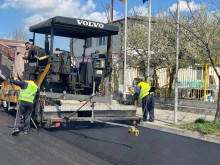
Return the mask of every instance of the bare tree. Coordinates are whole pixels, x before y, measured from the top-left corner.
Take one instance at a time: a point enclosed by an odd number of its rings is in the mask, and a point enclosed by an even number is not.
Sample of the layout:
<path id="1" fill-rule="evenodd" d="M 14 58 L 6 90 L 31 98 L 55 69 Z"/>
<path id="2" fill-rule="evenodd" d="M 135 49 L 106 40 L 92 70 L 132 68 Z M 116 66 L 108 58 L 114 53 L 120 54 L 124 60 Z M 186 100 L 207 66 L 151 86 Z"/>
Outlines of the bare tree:
<path id="1" fill-rule="evenodd" d="M 11 34 L 8 35 L 10 36 L 6 37 L 12 40 L 21 41 L 25 41 L 27 39 L 27 35 L 24 29 L 22 28 L 15 28 L 12 32 Z"/>
<path id="2" fill-rule="evenodd" d="M 104 4 L 101 2 L 103 8 L 106 15 L 106 17 L 109 24 L 111 21 L 110 11 L 111 5 L 107 3 L 105 4 Z"/>

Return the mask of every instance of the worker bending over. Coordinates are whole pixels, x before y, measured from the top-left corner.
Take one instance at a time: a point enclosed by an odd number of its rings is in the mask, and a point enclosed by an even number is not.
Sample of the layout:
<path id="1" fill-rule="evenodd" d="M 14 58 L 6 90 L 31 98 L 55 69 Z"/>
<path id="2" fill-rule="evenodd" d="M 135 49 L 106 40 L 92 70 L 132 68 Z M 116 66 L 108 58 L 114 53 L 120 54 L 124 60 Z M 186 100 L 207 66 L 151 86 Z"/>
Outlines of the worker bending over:
<path id="1" fill-rule="evenodd" d="M 135 101 L 135 106 L 138 106 L 138 99 L 141 100 L 142 100 L 142 107 L 143 121 L 147 121 L 148 115 L 149 112 L 149 120 L 150 122 L 154 122 L 154 96 L 153 94 L 156 88 L 155 87 L 151 87 L 150 84 L 147 83 L 143 81 L 141 82 L 139 82 L 136 88 L 136 90 L 133 96 Z"/>
<path id="2" fill-rule="evenodd" d="M 11 79 L 10 82 L 20 87 L 21 87 L 21 89 L 18 97 L 19 103 L 19 109 L 17 110 L 16 117 L 14 125 L 14 129 L 12 133 L 12 135 L 18 135 L 20 132 L 19 127 L 21 123 L 21 120 L 24 120 L 24 126 L 23 131 L 26 136 L 28 134 L 30 129 L 30 125 L 31 115 L 33 110 L 33 106 L 35 101 L 35 97 L 39 94 L 39 90 L 36 84 L 32 80 L 28 81 L 19 81 Z"/>

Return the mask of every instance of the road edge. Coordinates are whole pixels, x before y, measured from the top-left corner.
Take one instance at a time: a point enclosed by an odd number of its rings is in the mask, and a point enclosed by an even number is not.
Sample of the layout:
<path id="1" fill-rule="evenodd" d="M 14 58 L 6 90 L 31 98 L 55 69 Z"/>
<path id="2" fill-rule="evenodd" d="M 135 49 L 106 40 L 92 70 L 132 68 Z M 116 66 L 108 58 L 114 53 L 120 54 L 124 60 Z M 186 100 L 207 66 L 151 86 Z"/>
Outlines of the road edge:
<path id="1" fill-rule="evenodd" d="M 165 132 L 174 134 L 187 137 L 197 139 L 208 142 L 217 143 L 215 144 L 220 144 L 220 137 L 213 136 L 211 135 L 207 135 L 201 134 L 197 132 L 188 131 L 188 130 L 179 129 L 167 126 L 156 125 L 152 123 L 146 122 L 148 123 L 141 123 L 140 126 L 141 126 L 152 129 Z"/>

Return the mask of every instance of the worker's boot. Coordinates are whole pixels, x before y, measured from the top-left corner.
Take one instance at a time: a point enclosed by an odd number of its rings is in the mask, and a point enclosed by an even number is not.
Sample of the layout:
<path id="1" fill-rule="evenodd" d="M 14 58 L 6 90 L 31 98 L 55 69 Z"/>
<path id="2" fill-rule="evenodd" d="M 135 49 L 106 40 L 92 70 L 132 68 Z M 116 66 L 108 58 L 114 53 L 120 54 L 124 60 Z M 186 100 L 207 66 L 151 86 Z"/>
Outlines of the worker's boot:
<path id="1" fill-rule="evenodd" d="M 20 132 L 18 128 L 17 128 L 15 129 L 14 129 L 11 135 L 15 136 L 19 134 Z"/>
<path id="2" fill-rule="evenodd" d="M 145 122 L 148 120 L 145 118 L 142 119 L 144 123 Z"/>
<path id="3" fill-rule="evenodd" d="M 29 131 L 24 131 L 24 133 L 23 131 L 24 135 L 28 135 L 29 133 Z"/>
<path id="4" fill-rule="evenodd" d="M 154 122 L 154 119 L 150 119 L 147 121 Z"/>

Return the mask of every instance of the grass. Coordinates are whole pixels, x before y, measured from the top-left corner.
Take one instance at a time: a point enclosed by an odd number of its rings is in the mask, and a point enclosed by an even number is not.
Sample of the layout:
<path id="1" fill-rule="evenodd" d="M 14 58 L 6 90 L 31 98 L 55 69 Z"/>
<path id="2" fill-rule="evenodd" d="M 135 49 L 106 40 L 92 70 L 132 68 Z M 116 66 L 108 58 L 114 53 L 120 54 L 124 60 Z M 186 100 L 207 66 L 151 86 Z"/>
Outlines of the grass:
<path id="1" fill-rule="evenodd" d="M 172 124 L 171 126 L 182 129 L 190 130 L 191 131 L 198 132 L 205 135 L 211 135 L 220 136 L 220 123 L 218 123 L 211 121 L 206 120 L 202 118 L 200 118 L 196 119 L 193 123 L 175 124 Z"/>

